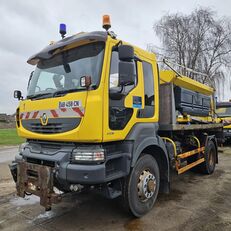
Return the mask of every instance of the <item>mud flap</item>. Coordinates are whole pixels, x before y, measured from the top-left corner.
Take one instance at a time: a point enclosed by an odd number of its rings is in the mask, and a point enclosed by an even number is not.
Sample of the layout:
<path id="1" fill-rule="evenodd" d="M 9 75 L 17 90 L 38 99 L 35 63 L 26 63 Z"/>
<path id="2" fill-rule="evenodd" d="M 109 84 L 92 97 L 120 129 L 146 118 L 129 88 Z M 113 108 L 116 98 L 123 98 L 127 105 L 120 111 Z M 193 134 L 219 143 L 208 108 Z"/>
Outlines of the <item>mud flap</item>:
<path id="1" fill-rule="evenodd" d="M 24 161 L 18 163 L 17 168 L 17 173 L 18 173 L 16 186 L 17 190 L 17 195 L 24 198 L 26 193 L 30 193 L 36 195 L 41 198 L 40 199 L 40 203 L 46 210 L 50 210 L 53 203 L 57 203 L 61 201 L 61 195 L 54 192 L 53 177 L 53 168 L 47 166 L 28 163 Z"/>

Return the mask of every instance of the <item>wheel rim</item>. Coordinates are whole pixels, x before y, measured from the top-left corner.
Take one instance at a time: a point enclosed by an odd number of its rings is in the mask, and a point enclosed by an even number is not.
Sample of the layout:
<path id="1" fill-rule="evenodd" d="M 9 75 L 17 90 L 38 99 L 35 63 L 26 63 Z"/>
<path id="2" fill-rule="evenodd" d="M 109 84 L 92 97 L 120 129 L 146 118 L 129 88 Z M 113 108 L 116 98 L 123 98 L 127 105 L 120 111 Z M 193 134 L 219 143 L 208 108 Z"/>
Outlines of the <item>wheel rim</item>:
<path id="1" fill-rule="evenodd" d="M 139 177 L 138 183 L 137 186 L 139 199 L 144 202 L 151 198 L 154 194 L 156 189 L 156 179 L 154 175 L 148 170 L 143 170 L 145 171 L 142 171 Z"/>

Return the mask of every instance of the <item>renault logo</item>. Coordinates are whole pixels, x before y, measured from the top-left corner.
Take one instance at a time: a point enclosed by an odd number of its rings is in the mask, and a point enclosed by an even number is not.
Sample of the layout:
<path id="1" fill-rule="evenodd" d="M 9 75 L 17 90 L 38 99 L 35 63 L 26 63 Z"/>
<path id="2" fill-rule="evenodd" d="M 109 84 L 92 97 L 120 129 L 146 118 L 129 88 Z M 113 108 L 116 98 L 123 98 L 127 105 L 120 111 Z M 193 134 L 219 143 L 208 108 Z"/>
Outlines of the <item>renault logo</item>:
<path id="1" fill-rule="evenodd" d="M 46 113 L 42 113 L 44 114 L 40 117 L 41 124 L 44 126 L 47 125 L 48 121 L 48 117 L 47 117 Z"/>

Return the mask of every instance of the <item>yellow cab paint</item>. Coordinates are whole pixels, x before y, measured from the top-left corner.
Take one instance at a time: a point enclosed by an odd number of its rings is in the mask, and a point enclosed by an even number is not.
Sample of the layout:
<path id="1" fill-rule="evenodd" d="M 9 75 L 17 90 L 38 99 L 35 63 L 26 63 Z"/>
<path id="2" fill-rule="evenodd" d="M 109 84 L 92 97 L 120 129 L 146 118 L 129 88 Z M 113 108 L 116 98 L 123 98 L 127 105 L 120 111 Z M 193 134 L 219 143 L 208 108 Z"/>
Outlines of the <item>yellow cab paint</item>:
<path id="1" fill-rule="evenodd" d="M 80 100 L 84 108 L 85 113 L 78 127 L 70 131 L 61 133 L 51 134 L 41 134 L 32 132 L 25 129 L 20 122 L 21 127 L 17 127 L 18 135 L 25 138 L 43 140 L 53 141 L 76 142 L 102 142 L 103 126 L 103 110 L 102 110 L 104 102 L 103 96 L 104 86 L 104 78 L 108 72 L 106 64 L 108 63 L 104 62 L 102 68 L 101 81 L 98 88 L 95 90 L 85 91 L 81 92 L 69 93 L 64 96 L 60 97 L 43 99 L 39 100 L 26 100 L 20 101 L 19 109 L 20 113 L 33 111 L 35 110 L 58 109 L 59 102 L 63 101 L 76 100 Z M 106 41 L 105 52 L 105 58 L 108 54 L 108 44 Z"/>
<path id="2" fill-rule="evenodd" d="M 59 103 L 62 101 L 77 100 L 81 101 L 85 112 L 80 123 L 78 127 L 70 131 L 62 133 L 50 134 L 41 134 L 32 132 L 27 130 L 23 128 L 22 124 L 17 128 L 19 136 L 26 138 L 44 140 L 70 141 L 77 142 L 81 141 L 82 142 L 87 142 L 90 140 L 93 142 L 98 142 L 102 141 L 102 124 L 101 120 L 102 116 L 102 98 L 99 96 L 101 91 L 99 87 L 98 89 L 94 91 L 70 93 L 62 97 L 42 99 L 33 101 L 34 100 L 25 100 L 20 103 L 20 113 L 33 111 L 34 110 L 58 109 Z M 96 118 L 100 118 L 99 119 L 96 124 Z M 91 130 L 89 132 L 89 126 Z"/>

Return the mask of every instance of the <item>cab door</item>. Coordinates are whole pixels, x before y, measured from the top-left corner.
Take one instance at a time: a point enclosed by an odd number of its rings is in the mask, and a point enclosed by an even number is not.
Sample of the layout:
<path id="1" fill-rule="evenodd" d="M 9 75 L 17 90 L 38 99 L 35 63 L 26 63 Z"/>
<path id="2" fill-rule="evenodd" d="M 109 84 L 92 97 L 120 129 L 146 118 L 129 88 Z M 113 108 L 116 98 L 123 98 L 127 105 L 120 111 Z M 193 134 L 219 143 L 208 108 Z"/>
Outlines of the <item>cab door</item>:
<path id="1" fill-rule="evenodd" d="M 122 87 L 119 84 L 119 59 L 118 46 L 113 42 L 110 47 L 110 53 L 108 61 L 108 75 L 106 79 L 105 85 L 104 100 L 104 132 L 103 141 L 110 141 L 123 140 L 126 136 L 132 127 L 135 123 L 137 118 L 137 114 L 138 110 L 144 108 L 144 94 L 143 85 L 142 70 L 142 66 L 141 62 L 134 60 L 130 61 L 133 63 L 135 79 L 133 83 Z M 135 54 L 138 58 L 138 54 L 135 50 Z"/>

